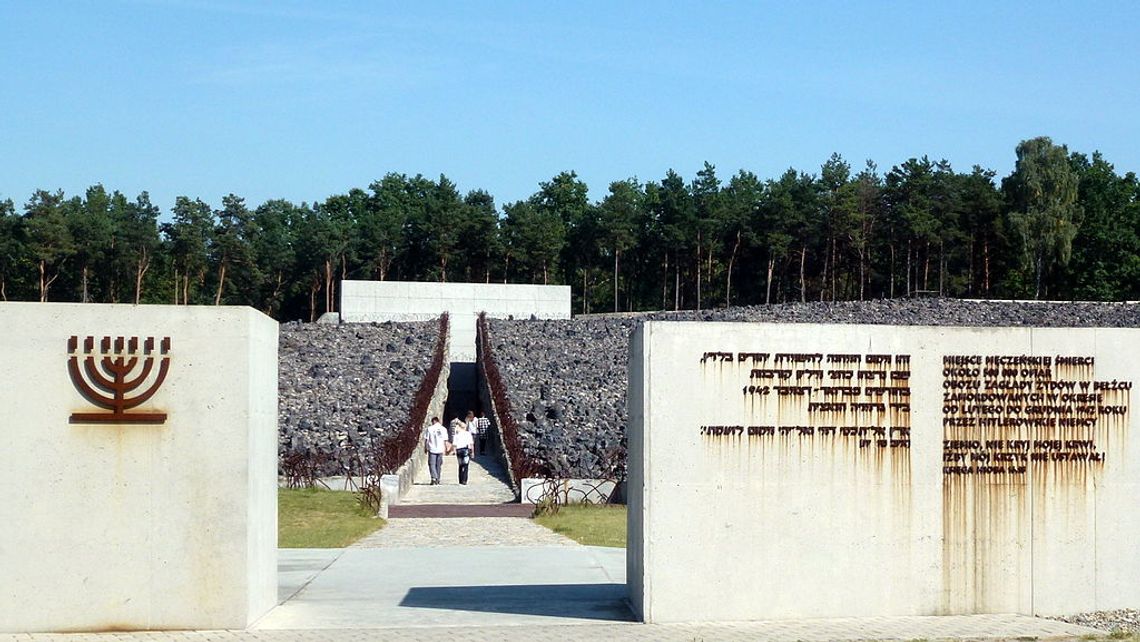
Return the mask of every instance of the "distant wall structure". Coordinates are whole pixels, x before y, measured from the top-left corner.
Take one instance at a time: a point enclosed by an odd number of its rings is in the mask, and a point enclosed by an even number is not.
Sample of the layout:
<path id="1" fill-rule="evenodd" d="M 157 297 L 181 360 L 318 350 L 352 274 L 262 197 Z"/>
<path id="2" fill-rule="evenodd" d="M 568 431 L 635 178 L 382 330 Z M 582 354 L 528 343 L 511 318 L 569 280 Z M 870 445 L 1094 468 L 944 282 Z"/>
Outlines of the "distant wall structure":
<path id="1" fill-rule="evenodd" d="M 567 319 L 571 316 L 571 286 L 548 285 L 375 281 L 344 280 L 341 286 L 340 318 L 343 322 L 417 321 L 437 318 L 443 311 L 451 314 L 451 362 L 475 362 L 476 322 L 478 312 L 485 312 L 492 318 L 516 318 Z"/>
<path id="2" fill-rule="evenodd" d="M 0 571 L 0 632 L 14 632 L 245 628 L 277 603 L 277 322 L 251 308 L 27 303 L 0 303 Z"/>
<path id="3" fill-rule="evenodd" d="M 1140 330 L 1096 328 L 992 328 L 741 323 L 646 322 L 631 340 L 627 576 L 632 606 L 645 622 L 716 621 L 819 617 L 1008 613 L 1049 615 L 1133 607 L 1140 602 L 1140 550 L 1134 539 L 1140 528 L 1140 444 L 1130 390 L 1140 375 Z"/>

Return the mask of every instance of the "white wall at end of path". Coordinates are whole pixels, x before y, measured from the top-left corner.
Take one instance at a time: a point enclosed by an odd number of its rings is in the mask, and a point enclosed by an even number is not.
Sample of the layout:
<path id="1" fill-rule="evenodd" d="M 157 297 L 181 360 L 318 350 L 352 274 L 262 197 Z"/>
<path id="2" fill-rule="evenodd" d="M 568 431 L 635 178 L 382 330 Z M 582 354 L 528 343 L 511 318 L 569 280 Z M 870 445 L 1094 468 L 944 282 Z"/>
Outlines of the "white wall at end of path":
<path id="1" fill-rule="evenodd" d="M 377 281 L 344 280 L 341 285 L 341 321 L 346 322 L 417 321 L 434 319 L 444 312 L 451 314 L 451 362 L 475 362 L 476 316 L 482 311 L 492 318 L 513 318 L 568 319 L 571 315 L 571 286 L 550 285 Z"/>

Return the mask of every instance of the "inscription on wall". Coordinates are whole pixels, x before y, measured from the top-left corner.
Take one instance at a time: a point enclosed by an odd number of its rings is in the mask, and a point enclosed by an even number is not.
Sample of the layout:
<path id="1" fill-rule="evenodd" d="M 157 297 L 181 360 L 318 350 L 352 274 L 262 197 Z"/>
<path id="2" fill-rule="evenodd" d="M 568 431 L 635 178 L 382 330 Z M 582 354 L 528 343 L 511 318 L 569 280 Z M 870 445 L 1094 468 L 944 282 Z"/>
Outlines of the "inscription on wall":
<path id="1" fill-rule="evenodd" d="M 739 395 L 755 423 L 731 425 L 703 425 L 698 428 L 705 439 L 716 440 L 746 437 L 750 440 L 803 440 L 832 439 L 857 446 L 853 452 L 870 449 L 908 449 L 910 445 L 910 356 L 905 354 L 738 352 L 711 351 L 703 354 L 699 362 L 705 370 L 733 364 L 738 375 Z"/>
<path id="2" fill-rule="evenodd" d="M 1090 356 L 975 355 L 963 354 L 943 356 L 943 476 L 1023 476 L 1032 465 L 1052 468 L 1103 464 L 1111 451 L 1107 442 L 1127 425 L 1132 381 L 1095 380 L 1095 358 Z"/>

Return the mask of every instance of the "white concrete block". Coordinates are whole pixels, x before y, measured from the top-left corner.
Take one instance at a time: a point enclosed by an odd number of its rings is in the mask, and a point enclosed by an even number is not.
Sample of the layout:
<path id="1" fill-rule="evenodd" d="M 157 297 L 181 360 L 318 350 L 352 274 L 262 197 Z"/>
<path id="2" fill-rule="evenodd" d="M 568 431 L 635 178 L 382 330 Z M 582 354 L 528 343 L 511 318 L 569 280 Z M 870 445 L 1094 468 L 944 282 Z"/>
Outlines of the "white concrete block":
<path id="1" fill-rule="evenodd" d="M 1140 604 L 1140 550 L 1133 543 L 1140 476 L 1140 447 L 1129 393 L 1140 363 L 1140 330 L 1128 329 L 939 328 L 838 325 L 649 322 L 635 333 L 631 347 L 630 378 L 628 578 L 631 604 L 647 622 L 1014 612 L 1043 616 Z"/>
<path id="2" fill-rule="evenodd" d="M 277 323 L 250 308 L 0 303 L 0 370 L 6 374 L 0 391 L 0 451 L 5 454 L 0 484 L 0 631 L 75 631 L 115 629 L 243 629 L 276 603 L 277 381 Z M 89 400 L 68 371 L 72 354 L 83 381 L 92 380 L 84 368 L 89 353 L 95 366 L 101 363 L 103 336 L 111 337 L 112 358 L 140 359 L 122 380 L 126 400 L 154 387 L 153 395 L 114 422 L 95 422 L 109 412 Z M 153 368 L 135 387 L 132 383 L 149 359 Z M 149 355 L 145 353 L 146 338 L 156 339 Z M 151 415 L 145 423 L 134 422 L 140 412 Z M 94 336 L 90 353 L 85 350 L 85 337 Z M 163 338 L 170 338 L 169 351 L 162 354 Z M 122 347 L 115 345 L 114 337 L 126 337 Z M 158 386 L 165 361 L 167 374 Z M 92 394 L 106 392 L 93 384 Z"/>
<path id="3" fill-rule="evenodd" d="M 539 318 L 570 318 L 570 287 L 510 284 L 352 281 L 342 281 L 341 298 L 341 318 L 348 322 L 427 320 L 449 311 L 452 318 L 452 361 L 474 361 L 475 316 L 484 311 L 491 317 L 526 319 L 533 315 Z"/>

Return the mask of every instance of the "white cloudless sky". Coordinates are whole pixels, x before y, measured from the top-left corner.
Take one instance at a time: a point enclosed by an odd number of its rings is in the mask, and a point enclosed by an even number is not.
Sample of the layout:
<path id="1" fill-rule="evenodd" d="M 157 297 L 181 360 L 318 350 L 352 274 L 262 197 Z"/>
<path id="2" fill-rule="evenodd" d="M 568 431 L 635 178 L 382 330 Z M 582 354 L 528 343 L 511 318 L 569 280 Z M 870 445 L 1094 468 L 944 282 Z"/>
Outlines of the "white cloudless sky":
<path id="1" fill-rule="evenodd" d="M 1140 5 L 1127 2 L 1067 3 L 958 3 L 320 2 L 127 1 L 30 3 L 0 0 L 0 197 L 23 204 L 37 187 L 77 194 L 96 182 L 132 196 L 145 189 L 165 212 L 179 194 L 202 198 L 216 207 L 227 192 L 244 196 L 252 207 L 272 197 L 311 202 L 367 184 L 391 171 L 453 179 L 462 190 L 485 188 L 501 204 L 526 197 L 561 170 L 576 170 L 599 200 L 613 179 L 660 180 L 671 167 L 690 179 L 706 160 L 725 178 L 743 168 L 772 179 L 788 167 L 813 172 L 835 151 L 858 167 L 871 158 L 883 172 L 915 155 L 944 159 L 966 172 L 975 164 L 1008 174 L 1018 141 L 1042 134 L 1085 154 L 1099 150 L 1121 172 L 1140 170 Z"/>

